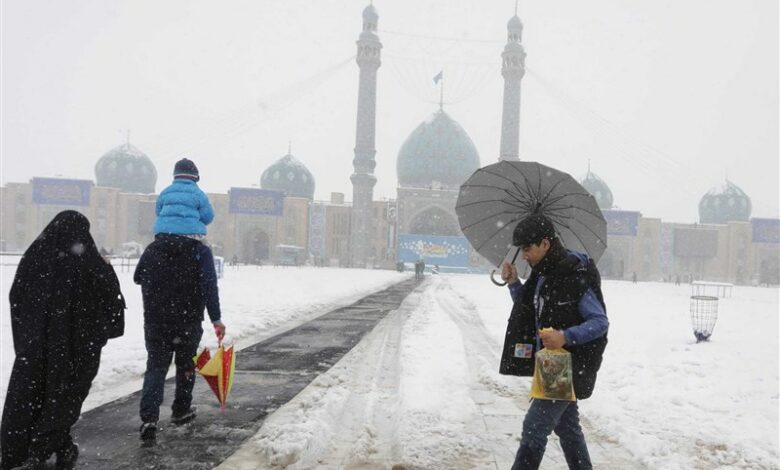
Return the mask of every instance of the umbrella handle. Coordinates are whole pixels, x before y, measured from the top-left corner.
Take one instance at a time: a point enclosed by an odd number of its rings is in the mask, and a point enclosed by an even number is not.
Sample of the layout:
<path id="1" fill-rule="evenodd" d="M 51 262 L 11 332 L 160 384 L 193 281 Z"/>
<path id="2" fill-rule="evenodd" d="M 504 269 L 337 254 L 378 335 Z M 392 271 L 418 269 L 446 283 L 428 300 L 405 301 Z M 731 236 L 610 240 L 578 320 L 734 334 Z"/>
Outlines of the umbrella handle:
<path id="1" fill-rule="evenodd" d="M 497 286 L 502 287 L 507 285 L 507 283 L 506 281 L 502 283 L 499 282 L 495 280 L 494 275 L 496 272 L 495 268 L 491 273 L 490 275 L 490 279 L 493 284 Z"/>

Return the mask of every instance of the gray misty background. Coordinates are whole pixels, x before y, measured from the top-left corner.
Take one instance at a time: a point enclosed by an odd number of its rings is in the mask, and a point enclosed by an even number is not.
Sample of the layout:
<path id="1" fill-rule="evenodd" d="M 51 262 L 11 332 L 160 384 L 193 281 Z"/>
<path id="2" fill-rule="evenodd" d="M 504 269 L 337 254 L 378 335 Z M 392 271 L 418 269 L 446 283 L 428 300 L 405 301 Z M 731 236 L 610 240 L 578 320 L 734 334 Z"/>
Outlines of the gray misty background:
<path id="1" fill-rule="evenodd" d="M 358 74 L 354 56 L 366 0 L 167 1 L 127 0 L 4 0 L 2 8 L 2 182 L 26 182 L 34 175 L 94 179 L 94 164 L 106 151 L 129 140 L 151 158 L 158 170 L 157 191 L 169 183 L 174 162 L 185 155 L 199 164 L 204 191 L 224 193 L 232 186 L 257 186 L 262 171 L 289 150 L 307 165 L 317 180 L 315 199 L 327 199 L 332 191 L 344 192 L 350 200 Z M 564 0 L 553 2 L 520 2 L 518 13 L 523 22 L 527 72 L 522 85 L 520 159 L 539 161 L 582 177 L 589 167 L 611 187 L 617 207 L 674 222 L 696 222 L 699 197 L 728 178 L 752 197 L 754 217 L 778 217 L 778 2 L 774 0 L 592 0 Z M 507 22 L 516 8 L 513 0 L 377 0 L 380 39 L 384 45 L 378 83 L 376 198 L 395 198 L 397 153 L 408 133 L 438 108 L 439 90 L 431 78 L 444 70 L 444 108 L 472 136 L 484 166 L 498 159 L 503 82 L 500 71 Z"/>

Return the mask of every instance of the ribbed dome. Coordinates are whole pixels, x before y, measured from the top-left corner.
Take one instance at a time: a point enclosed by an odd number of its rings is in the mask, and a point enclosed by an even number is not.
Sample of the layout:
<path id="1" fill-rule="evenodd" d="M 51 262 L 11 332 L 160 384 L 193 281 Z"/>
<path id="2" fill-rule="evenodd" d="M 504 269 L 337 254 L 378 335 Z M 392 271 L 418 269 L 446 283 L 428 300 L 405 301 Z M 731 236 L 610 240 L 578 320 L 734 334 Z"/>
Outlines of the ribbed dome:
<path id="1" fill-rule="evenodd" d="M 156 169 L 150 158 L 131 144 L 127 143 L 109 151 L 100 158 L 95 166 L 96 185 L 117 188 L 123 192 L 132 193 L 154 193 L 157 179 Z"/>
<path id="2" fill-rule="evenodd" d="M 751 201 L 747 194 L 740 188 L 726 179 L 725 184 L 711 188 L 701 199 L 699 206 L 699 218 L 701 223 L 725 224 L 731 221 L 748 221 L 750 217 L 752 209 Z"/>
<path id="3" fill-rule="evenodd" d="M 426 188 L 433 185 L 456 190 L 480 165 L 479 155 L 473 142 L 464 129 L 441 109 L 418 126 L 409 136 L 400 148 L 397 163 L 398 186 Z"/>
<path id="4" fill-rule="evenodd" d="M 614 207 L 613 195 L 612 195 L 611 191 L 605 182 L 600 177 L 589 171 L 581 181 L 582 186 L 595 198 L 600 209 L 610 209 Z"/>
<path id="5" fill-rule="evenodd" d="M 313 199 L 315 187 L 315 181 L 312 175 L 305 165 L 292 155 L 287 154 L 267 168 L 262 174 L 260 184 L 263 189 L 277 190 L 284 191 L 287 196 L 308 198 Z"/>

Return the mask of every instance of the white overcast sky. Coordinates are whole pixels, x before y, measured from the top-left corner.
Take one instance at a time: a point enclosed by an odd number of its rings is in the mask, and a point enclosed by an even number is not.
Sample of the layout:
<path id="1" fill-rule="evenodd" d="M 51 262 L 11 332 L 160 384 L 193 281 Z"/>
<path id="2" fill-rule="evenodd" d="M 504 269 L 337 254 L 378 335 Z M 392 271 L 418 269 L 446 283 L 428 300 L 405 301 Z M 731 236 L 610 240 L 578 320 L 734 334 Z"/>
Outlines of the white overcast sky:
<path id="1" fill-rule="evenodd" d="M 106 151 L 125 142 L 128 129 L 131 142 L 151 157 L 158 170 L 157 191 L 168 185 L 174 161 L 186 155 L 199 165 L 205 191 L 223 193 L 231 187 L 257 184 L 264 169 L 287 152 L 288 143 L 317 179 L 316 199 L 327 199 L 332 191 L 345 192 L 349 201 L 355 131 L 358 70 L 353 58 L 367 0 L 163 1 L 129 0 L 3 0 L 2 9 L 2 183 L 27 181 L 35 175 L 94 179 L 94 164 Z M 754 217 L 777 217 L 780 212 L 778 153 L 778 2 L 774 0 L 563 0 L 554 2 L 521 0 L 518 13 L 523 22 L 528 71 L 523 81 L 521 113 L 521 159 L 538 161 L 583 177 L 590 159 L 592 170 L 611 186 L 617 207 L 676 222 L 695 222 L 700 195 L 728 178 L 752 196 Z M 477 146 L 483 166 L 497 161 L 503 84 L 499 59 L 506 37 L 506 24 L 514 11 L 514 0 L 376 0 L 383 53 L 378 89 L 376 198 L 395 198 L 397 152 L 409 132 L 438 108 L 438 91 L 431 78 L 443 68 L 445 80 L 445 110 L 465 128 Z"/>

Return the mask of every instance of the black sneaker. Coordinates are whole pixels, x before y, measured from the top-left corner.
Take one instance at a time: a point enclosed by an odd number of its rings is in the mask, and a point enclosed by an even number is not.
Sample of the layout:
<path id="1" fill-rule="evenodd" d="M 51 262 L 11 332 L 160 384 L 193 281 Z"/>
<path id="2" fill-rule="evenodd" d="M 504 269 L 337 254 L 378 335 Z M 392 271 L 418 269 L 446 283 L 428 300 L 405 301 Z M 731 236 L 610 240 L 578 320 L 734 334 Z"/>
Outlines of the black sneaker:
<path id="1" fill-rule="evenodd" d="M 140 428 L 140 437 L 144 444 L 153 444 L 156 440 L 157 422 L 144 422 Z"/>
<path id="2" fill-rule="evenodd" d="M 189 409 L 182 412 L 174 412 L 171 417 L 171 422 L 176 425 L 182 425 L 190 422 L 195 419 L 196 415 L 196 407 L 190 405 Z"/>
<path id="3" fill-rule="evenodd" d="M 65 448 L 61 450 L 56 452 L 56 470 L 73 470 L 77 461 L 79 453 L 79 448 L 75 443 L 71 443 L 70 445 Z"/>

